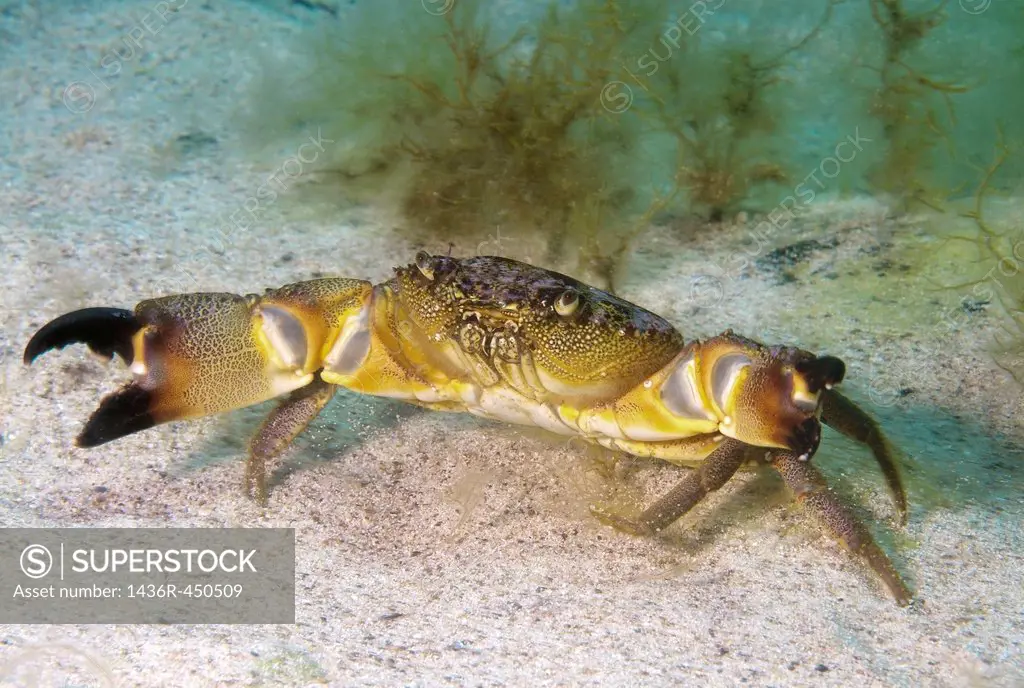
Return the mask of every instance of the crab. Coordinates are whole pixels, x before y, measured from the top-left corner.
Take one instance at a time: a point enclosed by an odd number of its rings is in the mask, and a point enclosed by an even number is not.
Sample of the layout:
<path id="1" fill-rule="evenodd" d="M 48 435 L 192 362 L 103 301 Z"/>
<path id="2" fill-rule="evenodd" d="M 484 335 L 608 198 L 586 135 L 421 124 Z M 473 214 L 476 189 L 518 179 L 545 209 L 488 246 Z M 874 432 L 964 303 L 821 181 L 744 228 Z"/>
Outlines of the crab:
<path id="1" fill-rule="evenodd" d="M 250 441 L 244 489 L 261 504 L 267 501 L 266 464 L 281 454 L 329 402 L 338 387 L 446 411 L 459 411 L 581 438 L 614 450 L 694 468 L 668 493 L 637 515 L 625 516 L 594 506 L 594 515 L 620 530 L 641 535 L 655 534 L 676 521 L 745 466 L 769 464 L 823 528 L 874 571 L 900 605 L 910 604 L 913 595 L 884 551 L 828 485 L 811 460 L 820 445 L 822 422 L 868 447 L 881 468 L 902 522 L 906 521 L 907 503 L 894 449 L 874 419 L 835 389 L 846 373 L 843 361 L 789 346 L 768 346 L 730 332 L 688 343 L 668 321 L 647 310 L 568 276 L 498 256 L 459 258 L 422 252 L 381 285 L 349 278 L 318 278 L 247 296 L 223 293 L 182 294 L 142 301 L 132 310 L 91 307 L 62 315 L 42 327 L 29 341 L 23 358 L 28 365 L 45 352 L 81 342 L 109 361 L 117 354 L 131 367 L 132 381 L 103 399 L 76 440 L 79 447 L 94 447 L 162 423 L 220 413 L 283 396 Z"/>

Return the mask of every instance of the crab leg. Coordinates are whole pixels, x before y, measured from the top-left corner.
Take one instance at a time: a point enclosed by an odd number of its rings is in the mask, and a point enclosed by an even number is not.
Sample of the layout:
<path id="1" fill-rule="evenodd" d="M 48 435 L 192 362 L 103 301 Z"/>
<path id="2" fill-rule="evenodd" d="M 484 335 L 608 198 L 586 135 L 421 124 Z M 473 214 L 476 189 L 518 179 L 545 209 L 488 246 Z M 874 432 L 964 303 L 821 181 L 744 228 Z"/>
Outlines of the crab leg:
<path id="1" fill-rule="evenodd" d="M 874 541 L 867 529 L 842 503 L 829 488 L 823 475 L 809 462 L 801 460 L 791 452 L 773 451 L 772 464 L 795 495 L 796 499 L 808 509 L 826 530 L 851 552 L 863 558 L 882 580 L 900 605 L 905 606 L 911 602 L 913 596 L 888 557 Z"/>
<path id="2" fill-rule="evenodd" d="M 896 452 L 883 433 L 876 421 L 846 397 L 834 390 L 829 390 L 823 395 L 821 420 L 849 438 L 866 445 L 872 452 L 884 475 L 889 489 L 898 511 L 901 525 L 906 525 L 908 507 L 906 494 L 896 461 Z"/>
<path id="3" fill-rule="evenodd" d="M 337 388 L 318 379 L 307 386 L 294 391 L 277 406 L 265 419 L 251 441 L 245 473 L 244 490 L 259 504 L 267 503 L 266 463 L 281 454 L 331 400 Z"/>
<path id="4" fill-rule="evenodd" d="M 683 516 L 711 492 L 724 486 L 748 459 L 749 445 L 727 437 L 697 468 L 689 472 L 684 479 L 654 504 L 632 519 L 598 511 L 598 518 L 621 531 L 637 535 L 649 535 L 659 532 Z"/>

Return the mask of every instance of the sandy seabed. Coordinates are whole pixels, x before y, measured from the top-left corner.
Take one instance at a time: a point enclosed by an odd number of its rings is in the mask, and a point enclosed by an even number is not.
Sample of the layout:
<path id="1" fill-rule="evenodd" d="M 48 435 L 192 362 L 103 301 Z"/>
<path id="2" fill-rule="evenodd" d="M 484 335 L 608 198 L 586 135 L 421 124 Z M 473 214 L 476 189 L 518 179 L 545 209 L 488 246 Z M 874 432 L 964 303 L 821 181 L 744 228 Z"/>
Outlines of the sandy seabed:
<path id="1" fill-rule="evenodd" d="M 646 502 L 665 490 L 683 470 L 657 463 L 622 461 L 611 469 L 580 447 L 468 417 L 419 411 L 396 403 L 341 394 L 276 470 L 270 506 L 260 509 L 241 495 L 242 457 L 265 405 L 214 419 L 163 426 L 93 450 L 73 449 L 73 438 L 100 398 L 126 379 L 122 366 L 98 364 L 79 348 L 49 354 L 29 370 L 19 360 L 32 331 L 59 313 L 91 304 L 129 307 L 142 298 L 175 291 L 186 272 L 195 290 L 248 292 L 324 274 L 380 279 L 418 248 L 366 211 L 340 212 L 336 221 L 274 203 L 255 224 L 225 240 L 216 231 L 274 171 L 240 156 L 234 117 L 259 52 L 281 50 L 302 26 L 295 18 L 245 3 L 191 1 L 124 63 L 119 76 L 100 79 L 99 61 L 136 26 L 149 7 L 131 2 L 0 3 L 0 218 L 4 259 L 0 279 L 0 517 L 6 526 L 288 527 L 297 529 L 295 626 L 0 625 L 0 668 L 35 662 L 48 681 L 64 674 L 85 685 L 277 685 L 527 685 L 1024 686 L 1021 390 L 988 353 L 1002 321 L 997 305 L 964 301 L 966 290 L 938 288 L 966 275 L 923 217 L 891 217 L 873 201 L 820 202 L 740 274 L 703 278 L 710 266 L 734 263 L 749 227 L 734 224 L 685 242 L 671 225 L 653 228 L 635 247 L 621 294 L 673 320 L 689 338 L 725 330 L 843 357 L 849 370 L 844 389 L 871 409 L 910 458 L 910 525 L 899 531 L 878 471 L 861 449 L 828 432 L 816 460 L 846 498 L 857 504 L 924 604 L 899 609 L 875 580 L 793 506 L 781 482 L 769 473 L 745 472 L 664 535 L 644 540 L 620 535 L 592 519 L 586 505 L 614 485 Z M 32 680 L 22 669 L 6 675 L 16 684 Z"/>

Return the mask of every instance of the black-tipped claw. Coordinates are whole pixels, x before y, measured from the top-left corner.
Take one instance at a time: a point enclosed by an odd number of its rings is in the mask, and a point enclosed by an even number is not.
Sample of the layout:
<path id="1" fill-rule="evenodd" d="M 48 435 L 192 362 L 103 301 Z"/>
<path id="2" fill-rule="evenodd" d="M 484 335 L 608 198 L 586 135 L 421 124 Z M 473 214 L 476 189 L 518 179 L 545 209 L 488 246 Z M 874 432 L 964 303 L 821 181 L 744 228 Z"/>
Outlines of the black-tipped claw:
<path id="1" fill-rule="evenodd" d="M 31 364 L 37 357 L 53 349 L 60 349 L 74 343 L 85 343 L 91 351 L 110 359 L 116 353 L 128 364 L 132 363 L 133 356 L 132 337 L 142 326 L 132 311 L 114 308 L 94 307 L 70 312 L 51 321 L 38 330 L 26 346 L 23 359 L 26 364 Z"/>
<path id="2" fill-rule="evenodd" d="M 821 437 L 821 424 L 816 418 L 809 418 L 793 429 L 789 437 L 789 448 L 800 461 L 808 461 L 816 452 L 819 446 Z"/>
<path id="3" fill-rule="evenodd" d="M 97 446 L 128 435 L 153 427 L 156 423 L 151 411 L 152 393 L 132 383 L 104 398 L 99 407 L 91 416 L 76 440 L 76 445 L 85 448 Z"/>
<path id="4" fill-rule="evenodd" d="M 810 393 L 817 393 L 824 389 L 841 382 L 845 375 L 845 363 L 838 358 L 830 356 L 823 356 L 798 363 L 795 368 L 805 379 Z"/>

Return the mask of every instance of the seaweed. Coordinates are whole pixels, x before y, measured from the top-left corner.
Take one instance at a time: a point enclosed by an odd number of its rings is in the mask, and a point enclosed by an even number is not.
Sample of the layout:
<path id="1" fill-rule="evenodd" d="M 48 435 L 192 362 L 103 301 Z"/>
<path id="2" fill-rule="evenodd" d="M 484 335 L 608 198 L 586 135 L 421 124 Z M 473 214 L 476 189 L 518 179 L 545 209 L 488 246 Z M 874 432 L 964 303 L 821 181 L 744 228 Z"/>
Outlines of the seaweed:
<path id="1" fill-rule="evenodd" d="M 1007 318 L 1002 323 L 1002 334 L 997 336 L 992 352 L 998 365 L 1011 374 L 1018 383 L 1024 385 L 1024 227 L 1005 216 L 1014 209 L 1010 207 L 1002 208 L 1004 217 L 993 221 L 988 211 L 992 209 L 997 180 L 1019 153 L 1021 146 L 1007 143 L 1002 127 L 998 127 L 995 150 L 990 162 L 983 168 L 969 207 L 958 215 L 971 221 L 975 229 L 974 233 L 967 235 L 951 235 L 950 240 L 966 243 L 976 249 L 980 264 L 985 268 L 983 276 L 944 288 L 956 290 L 970 288 L 970 295 L 963 296 L 960 307 L 966 313 L 975 313 L 998 300 Z M 1020 204 L 1021 200 L 1018 196 L 1012 200 Z M 1018 214 L 1024 212 L 1023 206 L 1017 209 Z"/>
<path id="2" fill-rule="evenodd" d="M 509 21 L 495 19 L 495 9 L 480 0 L 445 3 L 446 12 L 412 12 L 395 0 L 356 6 L 312 40 L 307 35 L 308 65 L 292 60 L 275 76 L 272 69 L 256 89 L 253 128 L 259 142 L 278 141 L 290 132 L 321 125 L 328 138 L 340 141 L 316 168 L 318 187 L 355 202 L 398 211 L 400 230 L 422 244 L 439 238 L 464 245 L 499 244 L 491 236 L 512 239 L 498 249 L 514 257 L 541 257 L 550 264 L 568 263 L 582 275 L 614 290 L 620 265 L 635 240 L 657 216 L 686 208 L 717 221 L 746 205 L 754 206 L 753 191 L 787 181 L 786 154 L 775 125 L 788 114 L 774 98 L 773 90 L 784 85 L 783 70 L 789 57 L 809 44 L 831 20 L 832 10 L 842 0 L 826 0 L 824 16 L 800 40 L 781 50 L 756 39 L 745 44 L 699 44 L 696 31 L 714 15 L 698 16 L 692 7 L 683 12 L 664 0 L 545 2 L 538 14 Z M 662 72 L 649 88 L 627 65 L 634 60 L 651 75 Z"/>
<path id="3" fill-rule="evenodd" d="M 661 0 L 547 0 L 515 4 L 515 15 L 499 16 L 507 5 L 468 0 L 422 3 L 382 0 L 349 6 L 311 32 L 303 32 L 279 69 L 269 68 L 251 96 L 250 135 L 271 147 L 321 131 L 332 143 L 302 177 L 335 202 L 367 204 L 398 217 L 382 216 L 416 244 L 456 244 L 462 252 L 490 251 L 552 265 L 613 289 L 629 250 L 655 219 L 693 212 L 715 223 L 742 211 L 760 212 L 779 203 L 778 188 L 793 183 L 795 162 L 819 164 L 835 138 L 837 119 L 863 126 L 863 91 L 822 87 L 821 80 L 846 85 L 833 74 L 851 45 L 835 50 L 840 34 L 830 29 L 838 7 L 879 40 L 870 74 L 869 110 L 878 130 L 863 139 L 881 142 L 844 171 L 846 188 L 868 186 L 904 198 L 941 206 L 937 177 L 951 172 L 934 164 L 941 142 L 950 152 L 976 132 L 957 122 L 953 101 L 970 89 L 938 75 L 945 3 L 910 12 L 907 0 L 822 0 L 815 16 L 798 6 L 791 17 L 809 24 L 794 39 L 745 28 L 761 10 L 777 21 L 778 8 L 703 2 L 686 9 Z M 1017 66 L 1001 61 L 991 73 L 1011 84 Z M 808 123 L 824 114 L 823 123 L 807 136 Z M 1003 55 L 990 50 L 985 65 Z M 695 21 L 697 5 L 709 13 Z"/>
<path id="4" fill-rule="evenodd" d="M 390 0 L 351 13 L 314 43 L 315 61 L 299 97 L 289 96 L 283 118 L 259 111 L 257 136 L 274 140 L 273 130 L 288 130 L 295 122 L 318 122 L 343 142 L 317 170 L 321 181 L 330 179 L 348 198 L 401 210 L 401 228 L 420 242 L 436 236 L 462 243 L 481 240 L 498 232 L 515 240 L 510 253 L 539 237 L 550 262 L 560 259 L 570 241 L 578 252 L 609 254 L 602 230 L 623 223 L 643 211 L 641 162 L 636 156 L 637 121 L 600 108 L 602 89 L 616 78 L 622 60 L 640 36 L 649 37 L 664 14 L 662 0 L 622 3 L 609 0 L 582 0 L 569 6 L 551 2 L 532 27 L 523 22 L 499 36 L 481 0 L 460 0 L 439 16 L 411 11 Z M 259 93 L 275 91 L 283 80 L 295 81 L 294 70 L 259 86 Z M 394 22 L 395 12 L 409 21 Z"/>
<path id="5" fill-rule="evenodd" d="M 687 59 L 677 60 L 668 78 L 668 88 L 664 97 L 652 97 L 658 123 L 676 139 L 676 182 L 685 188 L 692 208 L 703 210 L 709 220 L 717 223 L 749 201 L 756 186 L 786 183 L 790 177 L 781 148 L 783 139 L 775 137 L 779 120 L 791 114 L 782 108 L 780 100 L 771 98 L 771 90 L 784 82 L 781 72 L 790 56 L 806 47 L 830 22 L 835 8 L 843 0 L 827 0 L 823 16 L 799 41 L 770 58 L 759 58 L 759 53 L 767 52 L 764 47 L 752 44 L 727 45 L 716 50 L 698 50 L 692 45 Z M 716 75 L 697 83 L 689 76 L 696 72 Z"/>
<path id="6" fill-rule="evenodd" d="M 930 157 L 939 142 L 945 141 L 952 158 L 953 143 L 950 133 L 957 122 L 952 96 L 967 93 L 970 87 L 927 74 L 909 63 L 927 36 L 946 21 L 945 6 L 948 0 L 942 0 L 935 7 L 915 13 L 909 12 L 903 0 L 868 0 L 873 21 L 882 34 L 883 54 L 881 66 L 877 67 L 880 83 L 871 100 L 870 113 L 880 121 L 886 148 L 883 160 L 869 173 L 869 179 L 875 189 L 896 195 L 908 203 L 915 200 L 934 206 L 929 197 L 933 192 L 929 180 L 923 177 L 930 166 Z M 937 98 L 944 104 L 944 116 L 937 107 Z"/>
<path id="7" fill-rule="evenodd" d="M 994 156 L 990 164 L 984 171 L 974 197 L 973 208 L 962 215 L 974 221 L 978 231 L 975 241 L 983 253 L 994 265 L 981 280 L 971 283 L 975 285 L 993 282 L 1008 319 L 1003 329 L 1005 336 L 996 342 L 996 362 L 1014 377 L 1018 383 L 1024 384 L 1024 228 L 1007 224 L 993 225 L 986 215 L 986 198 L 990 195 L 994 181 L 1002 169 L 1018 153 L 1018 148 L 1007 143 L 1000 128 Z"/>

